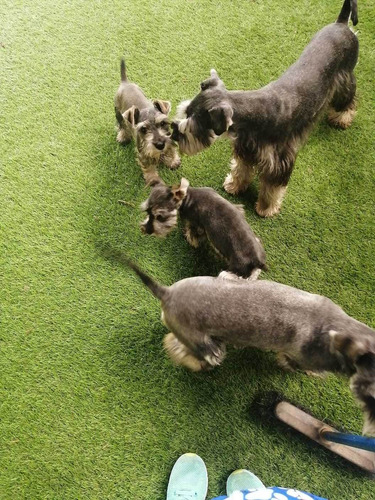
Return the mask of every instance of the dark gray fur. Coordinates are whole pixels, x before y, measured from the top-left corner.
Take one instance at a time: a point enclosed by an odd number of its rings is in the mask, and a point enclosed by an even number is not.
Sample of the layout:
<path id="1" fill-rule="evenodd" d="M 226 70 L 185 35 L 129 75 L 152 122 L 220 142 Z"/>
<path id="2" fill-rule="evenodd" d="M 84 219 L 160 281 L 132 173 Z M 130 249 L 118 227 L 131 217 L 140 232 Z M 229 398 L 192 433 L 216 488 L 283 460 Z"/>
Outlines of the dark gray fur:
<path id="1" fill-rule="evenodd" d="M 201 91 L 194 99 L 180 108 L 180 120 L 173 123 L 172 138 L 178 141 L 181 153 L 194 154 L 211 145 L 218 136 L 225 134 L 233 141 L 233 158 L 232 173 L 227 177 L 224 188 L 232 194 L 246 189 L 256 170 L 260 175 L 261 187 L 256 209 L 260 215 L 271 216 L 279 211 L 283 194 L 291 176 L 298 150 L 313 126 L 326 108 L 330 107 L 330 124 L 343 128 L 349 126 L 355 112 L 356 81 L 353 72 L 358 56 L 358 40 L 347 24 L 351 11 L 353 20 L 357 23 L 356 2 L 345 0 L 342 10 L 336 23 L 330 24 L 317 33 L 297 61 L 277 80 L 258 90 L 242 91 L 228 91 L 215 70 L 211 70 L 211 77 L 201 83 Z"/>
<path id="2" fill-rule="evenodd" d="M 266 268 L 265 262 L 266 258 L 262 245 L 247 222 L 242 205 L 234 205 L 226 200 L 210 187 L 192 188 L 186 179 L 182 179 L 180 186 L 169 187 L 160 179 L 154 182 L 150 196 L 142 205 L 148 216 L 141 226 L 143 231 L 147 234 L 154 234 L 164 236 L 170 232 L 177 224 L 176 210 L 178 210 L 185 227 L 186 238 L 192 246 L 197 247 L 201 241 L 207 239 L 218 253 L 227 261 L 229 272 L 241 277 L 256 279 L 260 271 Z"/>
<path id="3" fill-rule="evenodd" d="M 118 125 L 117 141 L 126 144 L 135 137 L 137 151 L 137 159 L 142 169 L 146 182 L 150 182 L 157 174 L 156 167 L 160 162 L 172 169 L 179 167 L 181 162 L 176 150 L 176 146 L 171 137 L 168 115 L 171 107 L 169 102 L 158 99 L 150 100 L 146 97 L 140 87 L 127 79 L 125 63 L 122 59 L 121 64 L 121 82 L 115 96 L 115 112 Z"/>

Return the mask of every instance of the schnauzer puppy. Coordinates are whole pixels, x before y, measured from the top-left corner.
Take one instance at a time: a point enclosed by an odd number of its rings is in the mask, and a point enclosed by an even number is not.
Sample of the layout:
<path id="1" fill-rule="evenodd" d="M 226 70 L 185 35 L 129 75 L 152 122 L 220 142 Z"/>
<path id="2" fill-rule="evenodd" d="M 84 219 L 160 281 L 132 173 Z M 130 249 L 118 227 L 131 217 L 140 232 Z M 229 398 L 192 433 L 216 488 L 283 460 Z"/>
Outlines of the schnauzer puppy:
<path id="1" fill-rule="evenodd" d="M 226 344 L 242 347 L 248 346 L 278 352 L 279 364 L 290 370 L 299 369 L 312 372 L 328 371 L 348 374 L 351 378 L 350 387 L 363 409 L 365 421 L 363 430 L 364 434 L 375 434 L 375 330 L 350 317 L 337 305 L 327 298 L 274 282 L 262 280 L 250 281 L 238 279 L 229 280 L 205 276 L 183 279 L 169 287 L 161 286 L 130 262 L 126 261 L 151 291 L 161 302 L 163 323 L 173 332 L 166 335 L 164 345 L 173 361 L 194 371 L 205 369 L 221 364 L 226 354 Z"/>
<path id="2" fill-rule="evenodd" d="M 265 253 L 260 241 L 255 235 L 246 221 L 242 205 L 234 205 L 227 201 L 211 188 L 193 188 L 189 186 L 189 181 L 183 177 L 179 186 L 169 187 L 159 178 L 153 181 L 151 195 L 140 207 L 149 214 L 141 226 L 143 233 L 164 237 L 177 225 L 177 210 L 185 224 L 185 235 L 189 244 L 197 248 L 202 240 L 207 239 L 218 253 L 228 262 L 228 272 L 223 272 L 228 278 L 232 274 L 244 278 L 257 279 L 262 269 L 266 269 L 265 260 Z"/>
<path id="3" fill-rule="evenodd" d="M 228 91 L 215 70 L 211 70 L 211 77 L 201 83 L 201 91 L 194 99 L 180 104 L 176 121 L 172 123 L 172 138 L 177 141 L 181 152 L 192 155 L 210 146 L 218 136 L 224 135 L 232 141 L 233 151 L 231 170 L 224 183 L 226 192 L 234 194 L 245 190 L 258 171 L 260 179 L 260 189 L 256 210 L 260 216 L 269 217 L 278 213 L 290 178 L 299 148 L 325 108 L 330 107 L 328 118 L 331 125 L 344 129 L 349 127 L 355 114 L 355 102 L 356 82 L 353 72 L 358 56 L 358 41 L 356 35 L 347 27 L 350 15 L 354 26 L 357 22 L 356 0 L 345 0 L 340 14 L 336 22 L 327 26 L 317 33 L 297 61 L 277 80 L 258 90 L 252 91 Z"/>
<path id="4" fill-rule="evenodd" d="M 181 161 L 176 151 L 176 147 L 170 136 L 169 120 L 167 116 L 171 108 L 170 102 L 161 100 L 150 100 L 146 98 L 139 86 L 128 81 L 126 73 L 125 62 L 121 60 L 121 82 L 115 97 L 115 110 L 118 127 L 117 142 L 127 144 L 135 137 L 137 152 L 137 160 L 141 167 L 146 182 L 150 181 L 157 175 L 156 167 L 160 161 L 172 169 L 179 168 Z"/>

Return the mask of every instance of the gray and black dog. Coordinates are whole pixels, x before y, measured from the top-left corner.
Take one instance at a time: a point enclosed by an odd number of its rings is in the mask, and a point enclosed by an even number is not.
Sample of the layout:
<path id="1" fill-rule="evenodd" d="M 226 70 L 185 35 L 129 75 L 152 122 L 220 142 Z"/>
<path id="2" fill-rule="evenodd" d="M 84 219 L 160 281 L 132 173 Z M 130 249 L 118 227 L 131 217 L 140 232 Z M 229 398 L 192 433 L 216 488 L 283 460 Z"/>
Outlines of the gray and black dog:
<path id="1" fill-rule="evenodd" d="M 264 250 L 260 241 L 255 235 L 246 220 L 242 205 L 234 205 L 226 200 L 211 188 L 206 187 L 198 188 L 191 188 L 187 179 L 183 178 L 178 186 L 169 187 L 159 178 L 151 182 L 152 189 L 150 196 L 140 207 L 148 213 L 147 217 L 141 226 L 144 233 L 162 237 L 166 236 L 177 224 L 177 213 L 178 211 L 185 225 L 185 235 L 189 244 L 194 247 L 198 247 L 203 240 L 207 239 L 215 249 L 228 263 L 228 270 L 220 274 L 229 278 L 231 274 L 244 278 L 257 279 L 262 269 L 266 269 Z"/>
<path id="2" fill-rule="evenodd" d="M 208 147 L 221 135 L 227 136 L 233 143 L 233 157 L 231 161 L 231 172 L 223 183 L 226 192 L 234 194 L 245 190 L 258 171 L 260 179 L 260 189 L 256 209 L 259 215 L 269 217 L 278 213 L 291 175 L 299 148 L 324 110 L 329 107 L 328 121 L 334 126 L 345 129 L 350 125 L 355 114 L 355 102 L 356 82 L 353 72 L 358 56 L 358 39 L 348 26 L 349 17 L 355 26 L 358 20 L 356 0 L 345 0 L 337 21 L 325 27 L 315 35 L 298 60 L 277 80 L 258 90 L 248 91 L 228 91 L 215 70 L 211 70 L 211 77 L 201 83 L 201 91 L 193 100 L 180 103 L 176 119 L 172 124 L 172 138 L 178 141 L 180 152 L 192 155 Z"/>
<path id="3" fill-rule="evenodd" d="M 127 80 L 125 61 L 121 59 L 121 82 L 115 96 L 115 110 L 118 127 L 117 142 L 128 144 L 135 136 L 138 162 L 140 164 L 146 182 L 152 180 L 157 174 L 156 167 L 161 162 L 171 169 L 178 168 L 181 163 L 176 146 L 170 136 L 170 125 L 168 117 L 171 107 L 170 102 L 158 99 L 148 100 L 138 85 Z"/>
<path id="4" fill-rule="evenodd" d="M 226 344 L 242 347 L 248 346 L 277 352 L 280 364 L 290 370 L 298 369 L 315 372 L 327 371 L 347 374 L 351 377 L 350 387 L 363 409 L 365 418 L 363 433 L 375 435 L 375 331 L 364 324 L 347 315 L 340 307 L 327 298 L 274 282 L 262 280 L 250 281 L 238 279 L 230 280 L 205 276 L 183 279 L 169 287 L 161 286 L 131 262 L 125 261 L 136 272 L 143 282 L 161 302 L 162 320 L 171 332 L 165 336 L 164 345 L 169 355 L 176 364 L 183 365 L 194 371 L 199 371 L 221 364 L 226 354 Z"/>

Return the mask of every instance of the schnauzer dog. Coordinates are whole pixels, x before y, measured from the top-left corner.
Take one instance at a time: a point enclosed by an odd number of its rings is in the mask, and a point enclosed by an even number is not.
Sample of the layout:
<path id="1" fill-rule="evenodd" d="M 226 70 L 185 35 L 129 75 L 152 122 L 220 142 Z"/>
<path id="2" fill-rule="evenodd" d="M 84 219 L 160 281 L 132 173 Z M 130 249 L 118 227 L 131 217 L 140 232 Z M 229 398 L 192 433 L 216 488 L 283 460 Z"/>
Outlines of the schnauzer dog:
<path id="1" fill-rule="evenodd" d="M 156 167 L 160 161 L 172 169 L 179 168 L 181 161 L 176 150 L 176 146 L 170 136 L 170 124 L 167 116 L 171 108 L 170 102 L 158 99 L 152 101 L 146 98 L 139 86 L 128 81 L 126 73 L 125 61 L 121 59 L 121 82 L 115 97 L 115 110 L 118 127 L 117 142 L 128 144 L 135 136 L 137 152 L 137 159 L 147 183 L 157 175 Z"/>
<path id="2" fill-rule="evenodd" d="M 353 72 L 358 56 L 358 39 L 348 26 L 350 15 L 354 25 L 358 24 L 356 0 L 345 0 L 337 22 L 327 26 L 317 33 L 297 61 L 277 80 L 258 90 L 252 91 L 228 91 L 215 70 L 211 70 L 211 77 L 201 83 L 201 91 L 193 100 L 180 103 L 176 121 L 172 123 L 172 138 L 178 141 L 180 152 L 192 155 L 210 146 L 222 134 L 232 140 L 233 156 L 231 163 L 231 171 L 223 184 L 228 193 L 235 194 L 246 189 L 257 171 L 260 178 L 260 189 L 256 210 L 260 216 L 269 217 L 278 213 L 290 178 L 299 148 L 325 108 L 330 107 L 328 118 L 330 124 L 343 129 L 349 127 L 355 114 L 355 102 L 356 82 Z"/>
<path id="3" fill-rule="evenodd" d="M 232 273 L 237 276 L 254 280 L 258 277 L 262 269 L 266 269 L 265 260 L 265 253 L 260 241 L 255 235 L 246 221 L 242 205 L 234 205 L 227 201 L 211 188 L 190 188 L 188 179 L 182 178 L 180 185 L 169 187 L 160 178 L 153 181 L 151 195 L 140 207 L 149 214 L 140 227 L 144 233 L 164 237 L 177 225 L 177 211 L 185 223 L 185 235 L 189 244 L 194 247 L 198 247 L 201 241 L 207 239 L 215 249 L 228 263 L 228 271 L 222 272 L 226 274 Z"/>
<path id="4" fill-rule="evenodd" d="M 226 354 L 226 344 L 242 347 L 249 346 L 278 352 L 278 358 L 282 367 L 292 370 L 299 369 L 310 372 L 322 372 L 327 371 L 347 374 L 351 377 L 350 384 L 351 390 L 362 407 L 365 419 L 363 433 L 375 435 L 375 330 L 350 317 L 337 305 L 327 298 L 274 282 L 262 280 L 250 281 L 238 279 L 225 279 L 203 276 L 184 279 L 168 287 L 159 285 L 131 262 L 126 262 L 161 302 L 163 323 L 173 332 L 166 335 L 164 345 L 169 355 L 176 364 L 183 365 L 194 371 L 200 371 L 221 364 Z"/>

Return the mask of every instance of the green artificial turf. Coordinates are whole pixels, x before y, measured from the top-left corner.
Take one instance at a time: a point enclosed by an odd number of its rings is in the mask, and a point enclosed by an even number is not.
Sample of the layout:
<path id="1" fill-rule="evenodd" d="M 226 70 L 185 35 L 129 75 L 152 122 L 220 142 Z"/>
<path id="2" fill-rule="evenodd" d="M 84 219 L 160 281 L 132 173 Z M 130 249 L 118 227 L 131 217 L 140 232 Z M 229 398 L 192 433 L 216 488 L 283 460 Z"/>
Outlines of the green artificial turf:
<path id="1" fill-rule="evenodd" d="M 3 0 L 0 7 L 1 293 L 0 372 L 0 499 L 89 499 L 164 500 L 169 472 L 180 453 L 196 452 L 207 462 L 210 496 L 224 492 L 227 475 L 234 469 L 245 467 L 257 473 L 265 484 L 298 487 L 335 500 L 375 499 L 375 484 L 368 476 L 323 449 L 256 415 L 250 403 L 259 391 L 278 390 L 319 417 L 353 432 L 361 432 L 362 418 L 345 377 L 312 378 L 279 370 L 272 353 L 231 349 L 223 365 L 209 373 L 193 374 L 173 366 L 162 350 L 162 337 L 167 331 L 161 322 L 159 304 L 128 269 L 102 255 L 104 245 L 124 251 L 164 285 L 189 276 L 218 273 L 222 265 L 210 250 L 189 248 L 179 228 L 164 241 L 143 236 L 138 228 L 142 217 L 138 206 L 149 194 L 135 160 L 133 144 L 125 148 L 116 143 L 113 98 L 119 82 L 119 59 L 125 54 L 130 78 L 137 82 L 148 96 L 172 100 L 174 113 L 177 103 L 196 94 L 199 84 L 214 66 L 229 89 L 258 88 L 279 76 L 298 56 L 316 31 L 337 17 L 342 0 L 256 0 L 161 0 L 155 1 Z M 230 144 L 222 141 L 195 157 L 183 157 L 182 167 L 175 173 L 161 167 L 161 176 L 171 184 L 186 175 L 193 186 L 212 186 L 231 201 L 245 203 L 247 219 L 265 245 L 270 271 L 262 276 L 330 297 L 353 316 L 375 328 L 374 261 L 374 120 L 375 14 L 371 0 L 359 0 L 358 115 L 348 131 L 332 130 L 324 120 L 317 126 L 299 155 L 280 216 L 265 221 L 255 214 L 256 184 L 244 196 L 230 197 L 222 189 L 230 157 Z"/>

